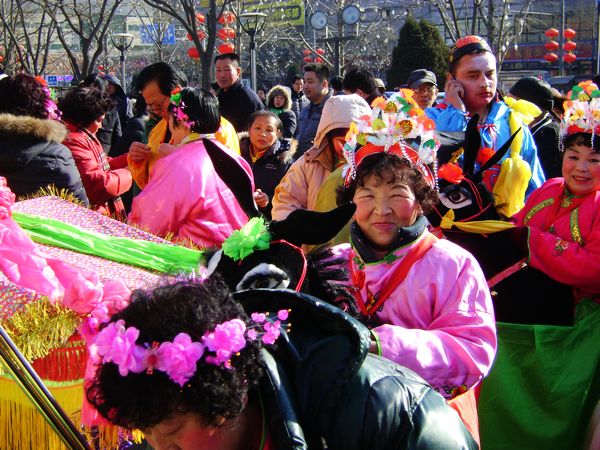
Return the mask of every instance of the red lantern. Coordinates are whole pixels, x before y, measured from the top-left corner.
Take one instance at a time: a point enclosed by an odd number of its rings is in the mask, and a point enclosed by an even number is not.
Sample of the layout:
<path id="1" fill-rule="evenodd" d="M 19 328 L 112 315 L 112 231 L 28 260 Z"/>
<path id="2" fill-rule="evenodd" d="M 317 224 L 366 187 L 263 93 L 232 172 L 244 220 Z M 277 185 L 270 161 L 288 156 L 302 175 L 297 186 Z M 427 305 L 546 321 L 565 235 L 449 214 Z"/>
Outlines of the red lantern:
<path id="1" fill-rule="evenodd" d="M 323 63 L 324 59 L 323 61 L 323 58 L 319 57 L 317 57 L 313 60 L 317 63 Z"/>
<path id="2" fill-rule="evenodd" d="M 544 58 L 547 62 L 552 63 L 556 62 L 558 59 L 558 55 L 557 55 L 554 53 L 548 53 L 544 55 Z"/>
<path id="3" fill-rule="evenodd" d="M 102 65 L 98 65 L 97 68 L 99 71 L 103 71 L 104 70 L 104 66 Z"/>
<path id="4" fill-rule="evenodd" d="M 226 24 L 233 23 L 235 20 L 235 15 L 228 11 L 226 11 L 218 17 L 218 23 L 222 24 Z"/>
<path id="5" fill-rule="evenodd" d="M 205 23 L 206 19 L 205 15 L 201 13 L 197 13 L 196 16 L 196 20 L 200 23 Z"/>
<path id="6" fill-rule="evenodd" d="M 559 43 L 553 40 L 550 40 L 544 44 L 545 48 L 550 52 L 556 51 L 559 47 Z"/>
<path id="7" fill-rule="evenodd" d="M 203 31 L 201 30 L 197 32 L 198 39 L 201 40 L 205 39 L 206 37 L 206 33 Z"/>
<path id="8" fill-rule="evenodd" d="M 4 60 L 4 56 L 2 55 L 0 55 L 0 62 L 1 64 Z"/>
<path id="9" fill-rule="evenodd" d="M 197 48 L 195 47 L 190 47 L 187 52 L 188 56 L 194 59 L 196 59 L 200 56 Z"/>
<path id="10" fill-rule="evenodd" d="M 306 56 L 312 55 L 310 54 L 312 53 L 310 49 L 304 49 L 303 51 L 303 55 Z"/>
<path id="11" fill-rule="evenodd" d="M 303 61 L 307 63 L 309 63 L 313 61 L 313 58 L 309 56 L 307 56 L 303 58 Z"/>
<path id="12" fill-rule="evenodd" d="M 559 36 L 559 31 L 555 28 L 550 28 L 545 31 L 545 36 L 550 39 L 551 39 L 555 38 Z"/>
<path id="13" fill-rule="evenodd" d="M 566 41 L 563 46 L 564 50 L 569 52 L 574 51 L 577 47 L 577 46 L 576 42 L 570 41 Z"/>
<path id="14" fill-rule="evenodd" d="M 235 37 L 235 30 L 232 28 L 226 27 L 222 27 L 224 28 L 219 29 L 217 33 L 217 37 L 222 40 L 226 40 Z"/>
<path id="15" fill-rule="evenodd" d="M 233 43 L 229 42 L 222 43 L 224 44 L 219 45 L 218 50 L 220 53 L 221 54 L 231 53 L 234 52 L 235 47 Z"/>
<path id="16" fill-rule="evenodd" d="M 325 54 L 325 50 L 321 48 L 317 48 L 316 51 L 317 54 L 319 55 L 323 55 Z"/>
<path id="17" fill-rule="evenodd" d="M 576 55 L 572 53 L 565 53 L 567 54 L 563 55 L 563 59 L 566 63 L 571 64 L 577 59 Z"/>
<path id="18" fill-rule="evenodd" d="M 571 29 L 572 28 L 568 28 L 564 30 L 564 37 L 567 39 L 572 39 L 574 38 L 576 34 L 575 30 Z"/>

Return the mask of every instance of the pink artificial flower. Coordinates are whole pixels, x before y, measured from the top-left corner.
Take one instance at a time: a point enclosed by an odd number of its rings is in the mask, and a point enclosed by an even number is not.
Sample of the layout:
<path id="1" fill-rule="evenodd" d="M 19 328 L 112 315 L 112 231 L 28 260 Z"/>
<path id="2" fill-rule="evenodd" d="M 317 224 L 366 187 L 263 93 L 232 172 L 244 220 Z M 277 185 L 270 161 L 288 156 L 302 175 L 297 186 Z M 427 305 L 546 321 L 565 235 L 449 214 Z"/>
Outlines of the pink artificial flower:
<path id="1" fill-rule="evenodd" d="M 252 329 L 249 329 L 247 333 L 247 335 L 248 339 L 253 341 L 257 339 L 257 334 L 256 330 Z"/>
<path id="2" fill-rule="evenodd" d="M 69 285 L 66 289 L 63 299 L 63 304 L 69 308 L 80 314 L 90 314 L 101 302 L 103 293 L 102 286 L 96 274 L 90 274 L 89 279 L 77 274 L 76 278 Z"/>
<path id="3" fill-rule="evenodd" d="M 262 342 L 268 345 L 273 344 L 278 338 L 280 334 L 280 321 L 276 321 L 273 323 L 267 322 L 264 326 L 265 333 L 262 337 Z"/>
<path id="4" fill-rule="evenodd" d="M 165 342 L 160 345 L 157 352 L 158 360 L 157 369 L 161 371 L 166 372 L 171 379 L 182 387 L 196 372 L 196 363 L 202 356 L 204 352 L 205 346 L 198 342 L 193 342 L 188 334 L 184 333 L 179 333 L 172 342 Z"/>
<path id="5" fill-rule="evenodd" d="M 287 320 L 289 313 L 287 309 L 283 309 L 278 311 L 277 316 L 280 320 Z"/>
<path id="6" fill-rule="evenodd" d="M 130 302 L 131 291 L 119 280 L 108 280 L 103 283 L 103 301 L 106 305 L 109 315 L 112 315 L 124 309 Z"/>
<path id="7" fill-rule="evenodd" d="M 243 349 L 246 345 L 246 341 L 245 337 L 246 327 L 245 323 L 240 319 L 233 319 L 216 326 L 215 330 L 210 333 L 205 333 L 203 340 L 209 350 L 216 353 L 216 357 L 207 357 L 206 361 L 214 365 L 224 364 L 229 360 L 231 356 Z"/>
<path id="8" fill-rule="evenodd" d="M 10 190 L 4 177 L 0 177 L 0 220 L 7 218 L 11 216 L 11 207 L 15 200 L 15 194 Z"/>
<path id="9" fill-rule="evenodd" d="M 99 332 L 90 351 L 93 355 L 95 353 L 101 358 L 104 363 L 112 362 L 118 365 L 120 375 L 125 376 L 131 371 L 138 374 L 144 370 L 144 364 L 145 350 L 141 347 L 136 345 L 135 342 L 139 335 L 139 330 L 134 327 L 125 328 L 123 319 L 113 323 L 111 323 Z"/>
<path id="10" fill-rule="evenodd" d="M 251 318 L 254 322 L 258 323 L 262 323 L 265 322 L 266 318 L 266 314 L 262 313 L 256 313 L 256 312 L 251 314 Z"/>

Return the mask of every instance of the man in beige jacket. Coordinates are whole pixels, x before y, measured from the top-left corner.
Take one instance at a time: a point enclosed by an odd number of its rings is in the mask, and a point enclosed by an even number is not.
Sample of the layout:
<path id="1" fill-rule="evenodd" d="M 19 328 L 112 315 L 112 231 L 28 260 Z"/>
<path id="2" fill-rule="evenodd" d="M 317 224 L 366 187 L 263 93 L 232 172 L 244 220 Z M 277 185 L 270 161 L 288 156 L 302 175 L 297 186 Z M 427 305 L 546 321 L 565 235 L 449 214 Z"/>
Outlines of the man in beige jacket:
<path id="1" fill-rule="evenodd" d="M 342 153 L 345 137 L 351 123 L 360 117 L 371 113 L 370 107 L 364 99 L 355 94 L 330 97 L 325 103 L 315 138 L 313 147 L 306 151 L 290 168 L 275 190 L 273 201 L 272 217 L 275 221 L 285 219 L 294 209 L 303 209 L 314 210 L 321 185 L 328 175 L 345 162 Z"/>

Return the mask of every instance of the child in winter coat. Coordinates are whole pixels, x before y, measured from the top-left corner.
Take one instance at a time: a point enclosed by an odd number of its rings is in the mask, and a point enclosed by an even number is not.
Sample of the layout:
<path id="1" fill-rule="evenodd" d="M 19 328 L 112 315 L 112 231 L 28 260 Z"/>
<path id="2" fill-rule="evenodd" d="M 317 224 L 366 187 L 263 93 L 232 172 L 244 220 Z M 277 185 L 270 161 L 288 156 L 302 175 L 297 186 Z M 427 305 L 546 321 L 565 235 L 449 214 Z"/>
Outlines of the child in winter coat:
<path id="1" fill-rule="evenodd" d="M 293 155 L 296 149 L 296 142 L 291 140 L 282 138 L 283 123 L 278 116 L 272 112 L 263 110 L 254 113 L 249 117 L 248 132 L 240 134 L 240 149 L 241 155 L 251 166 L 254 177 L 256 189 L 254 196 L 258 207 L 267 218 L 271 219 L 272 200 L 275 189 L 293 162 Z"/>

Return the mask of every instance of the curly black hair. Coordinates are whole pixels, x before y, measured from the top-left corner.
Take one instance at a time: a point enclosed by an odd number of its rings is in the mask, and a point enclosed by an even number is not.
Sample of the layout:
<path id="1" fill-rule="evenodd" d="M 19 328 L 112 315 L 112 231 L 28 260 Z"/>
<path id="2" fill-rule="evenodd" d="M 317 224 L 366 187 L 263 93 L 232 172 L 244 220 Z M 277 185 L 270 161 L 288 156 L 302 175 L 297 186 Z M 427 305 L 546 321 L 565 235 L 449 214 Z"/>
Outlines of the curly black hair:
<path id="1" fill-rule="evenodd" d="M 24 73 L 20 73 L 13 76 L 6 77 L 0 80 L 0 113 L 7 113 L 19 116 L 29 116 L 41 119 L 48 119 L 49 115 L 46 106 L 46 101 L 49 99 L 48 90 L 37 81 L 34 76 Z"/>
<path id="2" fill-rule="evenodd" d="M 125 378 L 119 374 L 118 366 L 112 363 L 100 365 L 92 382 L 86 386 L 86 395 L 91 404 L 110 422 L 123 427 L 143 429 L 154 426 L 175 413 L 196 413 L 206 425 L 215 424 L 218 417 L 232 418 L 237 416 L 243 411 L 247 397 L 256 386 L 263 373 L 259 355 L 261 345 L 258 341 L 248 341 L 246 347 L 231 360 L 232 369 L 206 363 L 202 357 L 198 362 L 196 372 L 183 388 L 169 378 L 166 373 L 156 370 L 151 374 L 144 372 L 138 374 L 130 372 Z M 127 327 L 136 327 L 140 332 L 136 344 L 171 341 L 181 332 L 189 334 L 193 340 L 199 340 L 206 331 L 213 330 L 217 324 L 237 317 L 248 323 L 248 317 L 242 308 L 232 297 L 226 285 L 220 280 L 209 279 L 203 282 L 181 281 L 158 287 L 150 291 L 138 290 L 133 292 L 131 305 L 112 317 L 111 322 L 123 319 Z"/>
<path id="3" fill-rule="evenodd" d="M 358 167 L 355 179 L 350 183 L 348 187 L 341 186 L 337 191 L 337 204 L 340 205 L 352 201 L 355 191 L 358 186 L 364 186 L 365 179 L 369 176 L 373 175 L 390 182 L 394 182 L 399 179 L 407 183 L 413 192 L 417 201 L 421 207 L 423 215 L 427 215 L 437 203 L 439 199 L 438 193 L 427 181 L 421 172 L 410 162 L 406 159 L 392 153 L 384 152 L 380 152 L 365 157 Z"/>
<path id="4" fill-rule="evenodd" d="M 210 91 L 200 88 L 184 88 L 180 91 L 181 97 L 180 107 L 193 123 L 191 127 L 192 131 L 203 134 L 216 132 L 220 126 L 219 104 L 217 99 Z M 179 125 L 180 121 L 175 117 L 174 112 L 176 105 L 171 102 L 169 109 L 175 126 Z"/>
<path id="5" fill-rule="evenodd" d="M 68 92 L 59 102 L 58 106 L 62 113 L 62 119 L 80 127 L 86 128 L 96 120 L 114 107 L 114 103 L 108 96 L 108 95 L 93 87 L 78 87 Z"/>

